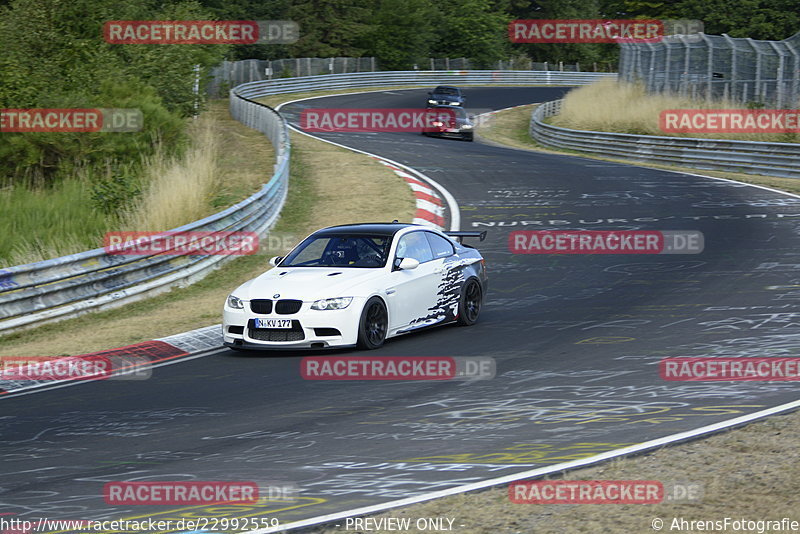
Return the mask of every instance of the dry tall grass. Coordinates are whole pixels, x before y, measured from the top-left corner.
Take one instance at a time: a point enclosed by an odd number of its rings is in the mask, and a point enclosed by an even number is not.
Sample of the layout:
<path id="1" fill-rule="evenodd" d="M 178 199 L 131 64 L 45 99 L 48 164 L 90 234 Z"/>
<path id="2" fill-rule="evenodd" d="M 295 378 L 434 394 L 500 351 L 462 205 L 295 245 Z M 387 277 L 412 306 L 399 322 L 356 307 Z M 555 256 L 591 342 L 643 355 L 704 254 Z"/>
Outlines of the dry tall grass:
<path id="1" fill-rule="evenodd" d="M 218 165 L 219 145 L 214 133 L 216 120 L 204 114 L 192 124 L 190 134 L 192 145 L 181 158 L 177 159 L 165 157 L 159 150 L 148 162 L 144 183 L 149 184 L 140 199 L 129 212 L 124 215 L 122 228 L 134 231 L 162 231 L 174 228 L 209 215 L 214 211 L 210 202 L 219 184 L 220 174 Z"/>
<path id="2" fill-rule="evenodd" d="M 700 134 L 696 133 L 678 134 L 668 134 L 659 129 L 659 115 L 662 110 L 673 109 L 741 109 L 741 104 L 723 100 L 715 100 L 709 101 L 668 94 L 648 94 L 642 85 L 605 79 L 593 84 L 576 89 L 567 94 L 560 114 L 551 119 L 552 125 L 582 130 L 605 131 L 647 135 L 734 139 L 769 142 L 800 142 L 800 136 L 791 133 L 773 134 Z"/>

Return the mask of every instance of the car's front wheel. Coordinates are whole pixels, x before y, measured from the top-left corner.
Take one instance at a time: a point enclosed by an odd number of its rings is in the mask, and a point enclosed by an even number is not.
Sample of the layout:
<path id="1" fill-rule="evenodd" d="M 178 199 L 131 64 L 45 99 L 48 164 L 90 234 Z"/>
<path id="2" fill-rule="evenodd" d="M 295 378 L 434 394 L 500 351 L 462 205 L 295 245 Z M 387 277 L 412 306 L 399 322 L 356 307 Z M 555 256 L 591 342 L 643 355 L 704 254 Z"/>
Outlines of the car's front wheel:
<path id="1" fill-rule="evenodd" d="M 467 281 L 463 287 L 461 297 L 459 301 L 457 322 L 461 325 L 468 326 L 472 325 L 477 321 L 482 305 L 482 289 L 480 283 L 474 278 Z"/>
<path id="2" fill-rule="evenodd" d="M 359 323 L 357 344 L 359 348 L 371 350 L 380 347 L 383 343 L 386 337 L 388 329 L 388 315 L 386 307 L 381 299 L 377 297 L 373 297 L 367 301 L 362 312 Z"/>

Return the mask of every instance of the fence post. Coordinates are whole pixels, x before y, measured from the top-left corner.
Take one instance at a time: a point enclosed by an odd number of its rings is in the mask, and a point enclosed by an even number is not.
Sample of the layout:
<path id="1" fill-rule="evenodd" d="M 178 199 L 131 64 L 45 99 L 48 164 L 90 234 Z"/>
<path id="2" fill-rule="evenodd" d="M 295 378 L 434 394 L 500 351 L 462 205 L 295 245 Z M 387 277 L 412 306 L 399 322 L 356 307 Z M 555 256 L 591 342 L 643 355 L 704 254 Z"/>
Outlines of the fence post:
<path id="1" fill-rule="evenodd" d="M 792 95 L 790 101 L 790 107 L 800 106 L 800 55 L 794 47 L 794 45 L 787 40 L 784 41 L 794 60 L 794 64 L 792 82 Z"/>
<path id="2" fill-rule="evenodd" d="M 759 49 L 751 38 L 746 38 L 747 42 L 751 45 L 756 55 L 756 73 L 754 83 L 754 98 L 757 99 L 761 96 L 760 93 L 761 69 L 761 53 Z"/>
<path id="3" fill-rule="evenodd" d="M 644 43 L 647 47 L 650 55 L 650 59 L 648 71 L 646 81 L 647 79 L 646 86 L 648 91 L 652 93 L 655 89 L 655 65 L 656 53 L 655 48 L 653 44 L 649 42 Z"/>
<path id="4" fill-rule="evenodd" d="M 779 61 L 776 76 L 776 85 L 777 107 L 782 109 L 784 106 L 785 93 L 783 85 L 785 72 L 784 67 L 784 62 L 785 54 L 783 50 L 779 48 L 775 42 L 769 41 L 770 44 L 778 56 Z"/>
<path id="5" fill-rule="evenodd" d="M 665 42 L 662 39 L 665 49 L 665 56 L 664 77 L 664 81 L 661 92 L 665 93 L 672 90 L 672 86 L 670 78 L 670 73 L 671 55 L 672 47 L 671 43 Z"/>
<path id="6" fill-rule="evenodd" d="M 706 44 L 708 48 L 707 64 L 707 70 L 706 74 L 707 78 L 707 83 L 706 100 L 709 101 L 712 99 L 713 69 L 713 51 L 714 49 L 713 44 L 710 39 L 709 40 L 705 34 L 701 32 L 700 35 L 703 40 Z"/>
<path id="7" fill-rule="evenodd" d="M 684 78 L 681 89 L 681 94 L 684 96 L 688 96 L 689 73 L 690 65 L 690 49 L 689 45 L 685 39 L 683 35 L 678 35 L 679 40 L 680 40 L 684 47 L 684 71 L 683 76 Z"/>
<path id="8" fill-rule="evenodd" d="M 736 97 L 735 85 L 738 80 L 738 66 L 737 68 L 738 56 L 735 41 L 726 34 L 723 33 L 722 35 L 726 40 L 731 48 L 731 79 L 730 83 L 731 85 L 730 94 L 733 99 L 737 98 Z"/>

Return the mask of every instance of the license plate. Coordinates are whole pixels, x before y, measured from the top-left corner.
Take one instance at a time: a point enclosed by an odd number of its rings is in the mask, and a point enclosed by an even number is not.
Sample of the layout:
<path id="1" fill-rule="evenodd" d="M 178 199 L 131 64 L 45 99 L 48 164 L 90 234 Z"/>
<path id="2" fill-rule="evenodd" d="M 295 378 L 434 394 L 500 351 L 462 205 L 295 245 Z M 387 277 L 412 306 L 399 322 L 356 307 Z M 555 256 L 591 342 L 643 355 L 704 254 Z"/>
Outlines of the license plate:
<path id="1" fill-rule="evenodd" d="M 269 319 L 255 318 L 255 328 L 276 329 L 292 329 L 292 319 Z"/>

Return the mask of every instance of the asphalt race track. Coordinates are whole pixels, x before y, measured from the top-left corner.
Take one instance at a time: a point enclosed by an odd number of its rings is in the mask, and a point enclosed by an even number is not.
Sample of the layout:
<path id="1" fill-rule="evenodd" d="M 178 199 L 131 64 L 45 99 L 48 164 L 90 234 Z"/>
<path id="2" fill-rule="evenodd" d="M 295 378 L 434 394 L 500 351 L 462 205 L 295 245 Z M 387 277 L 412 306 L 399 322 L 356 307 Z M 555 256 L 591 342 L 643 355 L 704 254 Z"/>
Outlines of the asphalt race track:
<path id="1" fill-rule="evenodd" d="M 479 324 L 469 328 L 447 326 L 392 340 L 370 356 L 491 356 L 498 362 L 496 379 L 470 382 L 304 382 L 299 371 L 300 354 L 218 352 L 203 358 L 155 369 L 150 380 L 96 382 L 0 400 L 1 511 L 22 518 L 100 519 L 150 516 L 162 519 L 212 515 L 276 517 L 283 523 L 394 500 L 580 458 L 707 425 L 798 399 L 798 387 L 792 382 L 668 382 L 659 378 L 658 361 L 671 356 L 795 356 L 800 345 L 800 199 L 741 184 L 582 158 L 521 151 L 409 133 L 373 134 L 326 134 L 322 137 L 404 163 L 438 181 L 454 195 L 461 209 L 461 229 L 489 230 L 480 248 L 487 260 L 491 286 Z M 699 230 L 705 235 L 705 252 L 695 255 L 516 255 L 508 250 L 508 232 L 521 229 L 654 230 Z M 102 497 L 104 483 L 121 480 L 234 480 L 293 484 L 302 491 L 296 500 L 212 510 L 196 507 L 107 506 Z M 424 105 L 425 89 L 349 95 L 299 102 L 281 110 L 294 119 L 303 107 L 416 107 Z M 559 98 L 566 88 L 467 88 L 468 109 L 482 111 Z"/>

